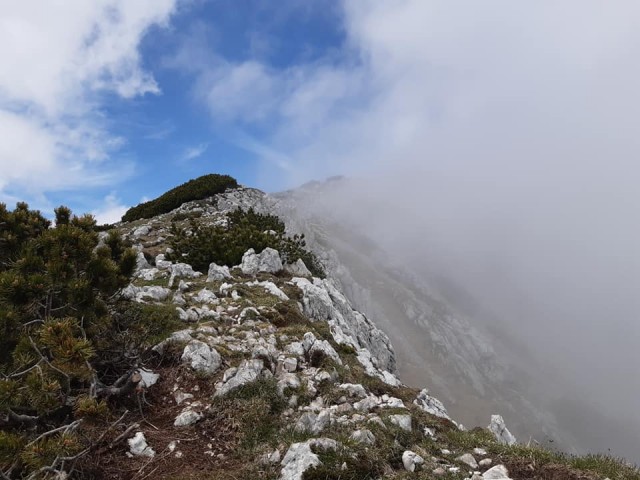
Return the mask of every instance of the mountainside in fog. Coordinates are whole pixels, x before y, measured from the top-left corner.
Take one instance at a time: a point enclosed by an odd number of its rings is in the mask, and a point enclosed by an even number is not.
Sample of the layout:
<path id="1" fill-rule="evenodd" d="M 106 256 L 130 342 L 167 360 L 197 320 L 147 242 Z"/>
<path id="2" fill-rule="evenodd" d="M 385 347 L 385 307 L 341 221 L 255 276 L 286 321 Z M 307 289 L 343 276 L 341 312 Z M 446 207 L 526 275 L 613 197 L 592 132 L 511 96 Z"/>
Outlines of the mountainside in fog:
<path id="1" fill-rule="evenodd" d="M 569 480 L 640 479 L 640 471 L 606 455 L 573 456 L 549 450 L 528 435 L 562 437 L 558 427 L 526 398 L 525 374 L 505 359 L 492 344 L 493 339 L 456 313 L 419 278 L 394 266 L 373 243 L 303 208 L 308 189 L 271 196 L 255 189 L 220 185 L 215 175 L 173 189 L 182 195 L 196 184 L 197 197 L 172 210 L 161 202 L 146 202 L 132 221 L 116 224 L 110 232 L 98 232 L 91 217 L 71 218 L 68 209 L 58 209 L 56 228 L 43 223 L 23 252 L 61 238 L 63 248 L 50 250 L 64 262 L 77 251 L 88 265 L 73 263 L 78 279 L 71 278 L 69 290 L 83 289 L 85 296 L 57 307 L 55 291 L 40 320 L 24 322 L 18 333 L 27 337 L 2 365 L 0 437 L 0 467 L 3 478 L 127 478 L 309 480 L 419 479 L 494 480 Z M 11 288 L 21 285 L 20 274 L 42 283 L 42 275 L 59 275 L 59 262 L 20 261 L 0 274 L 2 307 L 9 305 Z M 94 307 L 97 317 L 73 318 L 76 304 L 86 306 L 86 279 L 110 282 L 109 296 L 98 298 Z M 133 268 L 118 270 L 118 283 L 106 274 L 117 270 L 106 260 L 112 256 Z M 6 216 L 5 226 L 26 219 L 23 206 Z M 500 414 L 524 433 L 519 444 Z M 68 241 L 73 233 L 84 240 L 74 248 Z M 55 312 L 67 309 L 62 319 Z"/>

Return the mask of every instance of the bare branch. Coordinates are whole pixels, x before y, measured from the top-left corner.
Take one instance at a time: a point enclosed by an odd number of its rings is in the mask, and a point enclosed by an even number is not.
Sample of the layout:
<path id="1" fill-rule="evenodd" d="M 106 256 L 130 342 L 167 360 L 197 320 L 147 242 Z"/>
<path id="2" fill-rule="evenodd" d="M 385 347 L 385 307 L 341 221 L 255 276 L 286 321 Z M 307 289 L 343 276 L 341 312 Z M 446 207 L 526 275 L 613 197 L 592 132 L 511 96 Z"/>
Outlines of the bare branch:
<path id="1" fill-rule="evenodd" d="M 120 378 L 113 386 L 98 386 L 96 390 L 97 396 L 102 397 L 117 396 L 127 394 L 133 392 L 143 378 L 137 371 L 128 375 L 124 382 L 120 382 Z"/>

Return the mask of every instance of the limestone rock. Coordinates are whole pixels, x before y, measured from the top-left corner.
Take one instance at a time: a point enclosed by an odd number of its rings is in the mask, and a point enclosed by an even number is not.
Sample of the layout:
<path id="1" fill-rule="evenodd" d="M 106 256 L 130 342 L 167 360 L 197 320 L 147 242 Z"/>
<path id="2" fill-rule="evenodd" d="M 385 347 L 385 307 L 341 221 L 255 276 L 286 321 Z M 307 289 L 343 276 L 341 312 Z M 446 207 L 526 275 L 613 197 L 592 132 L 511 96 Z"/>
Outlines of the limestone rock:
<path id="1" fill-rule="evenodd" d="M 509 480 L 509 476 L 507 468 L 503 465 L 497 465 L 483 473 L 483 480 Z"/>
<path id="2" fill-rule="evenodd" d="M 176 278 L 197 278 L 203 275 L 202 273 L 193 270 L 192 266 L 185 263 L 176 263 L 169 266 L 170 276 L 168 285 L 171 289 L 174 283 Z"/>
<path id="3" fill-rule="evenodd" d="M 435 416 L 446 419 L 451 420 L 443 404 L 436 398 L 429 395 L 427 389 L 423 389 L 418 395 L 416 399 L 413 403 L 419 407 L 424 411 Z"/>
<path id="4" fill-rule="evenodd" d="M 213 262 L 209 266 L 207 280 L 207 282 L 217 281 L 221 281 L 231 277 L 230 272 L 228 266 L 220 266 Z"/>
<path id="5" fill-rule="evenodd" d="M 327 438 L 318 438 L 299 443 L 295 443 L 290 446 L 281 463 L 283 467 L 281 473 L 280 480 L 302 480 L 305 470 L 322 464 L 319 458 L 312 450 L 312 447 L 326 450 L 330 449 L 334 450 L 339 446 L 335 440 Z"/>
<path id="6" fill-rule="evenodd" d="M 217 351 L 205 343 L 196 339 L 192 340 L 185 346 L 181 359 L 184 363 L 189 363 L 193 370 L 207 374 L 213 374 L 221 367 L 222 360 Z"/>
<path id="7" fill-rule="evenodd" d="M 260 254 L 256 254 L 254 249 L 249 249 L 243 256 L 240 267 L 243 273 L 247 275 L 255 275 L 260 272 L 271 273 L 276 273 L 282 270 L 283 268 L 282 262 L 278 251 L 271 248 L 267 247 Z"/>
<path id="8" fill-rule="evenodd" d="M 132 438 L 128 439 L 129 450 L 132 455 L 136 456 L 147 457 L 151 458 L 155 456 L 155 451 L 148 445 L 145 437 L 143 432 L 137 432 Z"/>
<path id="9" fill-rule="evenodd" d="M 350 437 L 351 439 L 358 443 L 364 444 L 371 445 L 375 443 L 375 437 L 371 431 L 367 429 L 360 429 L 353 432 Z"/>
<path id="10" fill-rule="evenodd" d="M 337 386 L 341 389 L 346 390 L 351 397 L 357 398 L 361 399 L 367 397 L 367 393 L 365 389 L 362 385 L 358 384 L 345 383 Z"/>
<path id="11" fill-rule="evenodd" d="M 302 433 L 306 432 L 314 434 L 318 434 L 330 424 L 331 418 L 330 410 L 324 409 L 317 414 L 311 412 L 307 412 L 302 415 L 294 428 L 296 432 Z"/>
<path id="12" fill-rule="evenodd" d="M 179 427 L 184 427 L 192 425 L 198 422 L 203 416 L 202 414 L 195 411 L 189 408 L 187 408 L 180 413 L 174 420 L 174 426 Z"/>
<path id="13" fill-rule="evenodd" d="M 293 276 L 300 277 L 309 277 L 313 276 L 302 259 L 298 259 L 295 263 L 285 265 L 285 271 Z"/>
<path id="14" fill-rule="evenodd" d="M 144 388 L 148 388 L 157 383 L 157 382 L 161 375 L 155 373 L 152 371 L 141 368 L 137 371 L 141 375 L 142 379 L 139 385 Z"/>
<path id="15" fill-rule="evenodd" d="M 492 415 L 490 424 L 488 428 L 494 435 L 497 440 L 501 443 L 509 445 L 512 445 L 516 443 L 516 439 L 507 428 L 505 424 L 504 419 L 499 415 Z"/>
<path id="16" fill-rule="evenodd" d="M 478 468 L 478 464 L 473 455 L 469 454 L 470 453 L 466 453 L 456 458 L 456 460 L 467 465 L 473 469 L 477 469 Z"/>
<path id="17" fill-rule="evenodd" d="M 413 472 L 417 469 L 415 468 L 420 466 L 424 463 L 424 459 L 419 455 L 412 451 L 406 450 L 402 456 L 402 461 L 406 471 Z"/>
<path id="18" fill-rule="evenodd" d="M 251 360 L 244 360 L 237 369 L 234 374 L 221 384 L 216 385 L 216 391 L 214 396 L 222 396 L 233 390 L 246 384 L 257 380 L 264 369 L 264 362 L 260 359 L 253 359 Z"/>
<path id="19" fill-rule="evenodd" d="M 200 290 L 197 295 L 193 297 L 193 300 L 199 303 L 203 303 L 214 304 L 218 301 L 215 293 L 205 288 Z"/>
<path id="20" fill-rule="evenodd" d="M 399 415 L 389 415 L 389 421 L 393 424 L 397 426 L 406 431 L 412 431 L 412 419 L 410 415 L 406 414 Z"/>

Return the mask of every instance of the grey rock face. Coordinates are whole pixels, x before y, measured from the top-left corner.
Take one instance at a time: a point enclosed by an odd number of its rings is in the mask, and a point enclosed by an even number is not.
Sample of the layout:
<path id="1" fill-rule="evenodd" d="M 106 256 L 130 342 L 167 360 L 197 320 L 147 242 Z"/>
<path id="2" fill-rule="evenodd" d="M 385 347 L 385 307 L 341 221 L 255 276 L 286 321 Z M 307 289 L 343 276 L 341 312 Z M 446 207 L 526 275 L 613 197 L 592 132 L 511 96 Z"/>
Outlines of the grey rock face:
<path id="1" fill-rule="evenodd" d="M 208 374 L 213 374 L 220 368 L 222 361 L 220 356 L 217 351 L 202 341 L 196 340 L 191 340 L 185 347 L 181 358 L 183 362 L 187 363 L 196 371 Z"/>
<path id="2" fill-rule="evenodd" d="M 488 428 L 494 435 L 499 442 L 504 444 L 511 445 L 516 444 L 516 439 L 507 428 L 505 424 L 504 419 L 499 415 L 492 415 L 490 424 L 489 424 Z"/>
<path id="3" fill-rule="evenodd" d="M 278 251 L 268 247 L 263 250 L 260 254 L 256 254 L 254 249 L 248 250 L 243 256 L 240 267 L 243 273 L 247 275 L 255 275 L 260 272 L 271 273 L 276 273 L 284 269 Z"/>
<path id="4" fill-rule="evenodd" d="M 291 280 L 303 291 L 303 308 L 306 315 L 313 320 L 328 321 L 335 341 L 341 344 L 346 344 L 368 350 L 376 361 L 377 367 L 383 370 L 391 372 L 395 371 L 395 354 L 390 344 L 388 337 L 362 314 L 353 309 L 344 295 L 328 280 L 313 279 L 313 283 L 305 278 L 296 277 Z"/>

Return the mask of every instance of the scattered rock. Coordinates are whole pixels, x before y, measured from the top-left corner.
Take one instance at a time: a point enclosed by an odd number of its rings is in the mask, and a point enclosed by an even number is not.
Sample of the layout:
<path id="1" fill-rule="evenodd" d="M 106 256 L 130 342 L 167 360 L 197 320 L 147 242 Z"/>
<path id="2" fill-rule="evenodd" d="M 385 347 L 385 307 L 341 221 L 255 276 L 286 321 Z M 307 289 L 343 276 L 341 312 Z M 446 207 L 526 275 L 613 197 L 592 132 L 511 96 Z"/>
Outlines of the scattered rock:
<path id="1" fill-rule="evenodd" d="M 155 456 L 155 451 L 148 445 L 145 437 L 143 432 L 137 432 L 132 438 L 128 439 L 129 451 L 133 456 L 147 457 L 151 458 Z"/>
<path id="2" fill-rule="evenodd" d="M 451 420 L 443 404 L 436 398 L 429 395 L 427 389 L 423 389 L 418 395 L 416 399 L 413 403 L 419 407 L 424 411 L 432 415 L 442 418 L 446 419 Z"/>
<path id="3" fill-rule="evenodd" d="M 397 426 L 406 431 L 412 431 L 412 420 L 411 416 L 407 414 L 401 415 L 389 415 L 389 421 L 393 424 Z"/>
<path id="4" fill-rule="evenodd" d="M 350 437 L 351 439 L 358 443 L 371 445 L 375 443 L 375 437 L 371 431 L 367 429 L 360 429 L 353 432 Z"/>
<path id="5" fill-rule="evenodd" d="M 508 445 L 512 445 L 516 443 L 516 439 L 507 428 L 505 424 L 504 419 L 499 415 L 492 415 L 490 424 L 489 424 L 488 428 L 494 435 L 498 442 Z"/>
<path id="6" fill-rule="evenodd" d="M 503 465 L 496 465 L 490 469 L 485 472 L 482 477 L 485 480 L 509 480 L 509 476 L 507 468 Z"/>
<path id="7" fill-rule="evenodd" d="M 141 375 L 142 379 L 138 386 L 145 388 L 149 388 L 157 382 L 160 377 L 160 375 L 148 370 L 142 368 L 137 371 Z"/>
<path id="8" fill-rule="evenodd" d="M 406 450 L 402 456 L 402 461 L 405 469 L 410 472 L 415 472 L 416 468 L 420 466 L 424 463 L 424 459 L 419 455 L 412 451 Z"/>
<path id="9" fill-rule="evenodd" d="M 217 384 L 214 396 L 222 396 L 233 390 L 258 379 L 264 368 L 264 362 L 260 359 L 254 359 L 250 360 L 244 360 L 229 379 L 221 384 Z"/>
<path id="10" fill-rule="evenodd" d="M 478 464 L 481 467 L 487 467 L 491 465 L 492 463 L 492 459 L 490 458 L 486 458 L 479 461 Z"/>
<path id="11" fill-rule="evenodd" d="M 289 372 L 295 372 L 297 368 L 298 364 L 298 362 L 296 358 L 290 357 L 288 357 L 283 360 L 282 367 L 284 371 Z"/>
<path id="12" fill-rule="evenodd" d="M 290 446 L 281 463 L 283 467 L 281 473 L 280 480 L 302 480 L 304 472 L 310 468 L 322 464 L 317 454 L 313 453 L 312 448 L 317 448 L 325 450 L 334 450 L 339 446 L 335 440 L 327 438 L 320 438 L 318 439 L 312 439 L 305 442 L 295 443 Z"/>
<path id="13" fill-rule="evenodd" d="M 207 374 L 213 374 L 221 367 L 222 360 L 217 351 L 202 341 L 192 339 L 185 347 L 181 359 L 182 361 L 190 364 L 191 368 L 198 372 L 201 372 Z"/>
<path id="14" fill-rule="evenodd" d="M 230 272 L 228 266 L 220 266 L 213 262 L 209 266 L 207 280 L 207 282 L 218 281 L 222 281 L 228 278 L 231 278 Z"/>
<path id="15" fill-rule="evenodd" d="M 298 259 L 295 263 L 285 265 L 285 271 L 293 276 L 300 277 L 311 277 L 312 273 L 308 269 L 306 265 L 302 259 Z"/>
<path id="16" fill-rule="evenodd" d="M 467 453 L 464 454 L 456 458 L 456 460 L 467 465 L 473 469 L 477 469 L 478 468 L 478 464 L 475 458 L 471 454 Z"/>
<path id="17" fill-rule="evenodd" d="M 282 270 L 283 268 L 282 262 L 278 251 L 271 248 L 267 247 L 260 254 L 256 254 L 254 249 L 249 249 L 243 256 L 240 268 L 245 275 L 255 275 L 260 272 L 271 273 L 276 273 Z"/>
<path id="18" fill-rule="evenodd" d="M 331 414 L 329 409 L 323 409 L 317 414 L 310 412 L 304 413 L 297 422 L 294 428 L 296 432 L 302 433 L 306 432 L 314 434 L 318 434 L 331 423 Z"/>
<path id="19" fill-rule="evenodd" d="M 202 414 L 195 411 L 189 408 L 187 408 L 179 414 L 176 418 L 174 422 L 174 426 L 179 427 L 184 427 L 192 425 L 198 422 L 203 416 Z"/>

